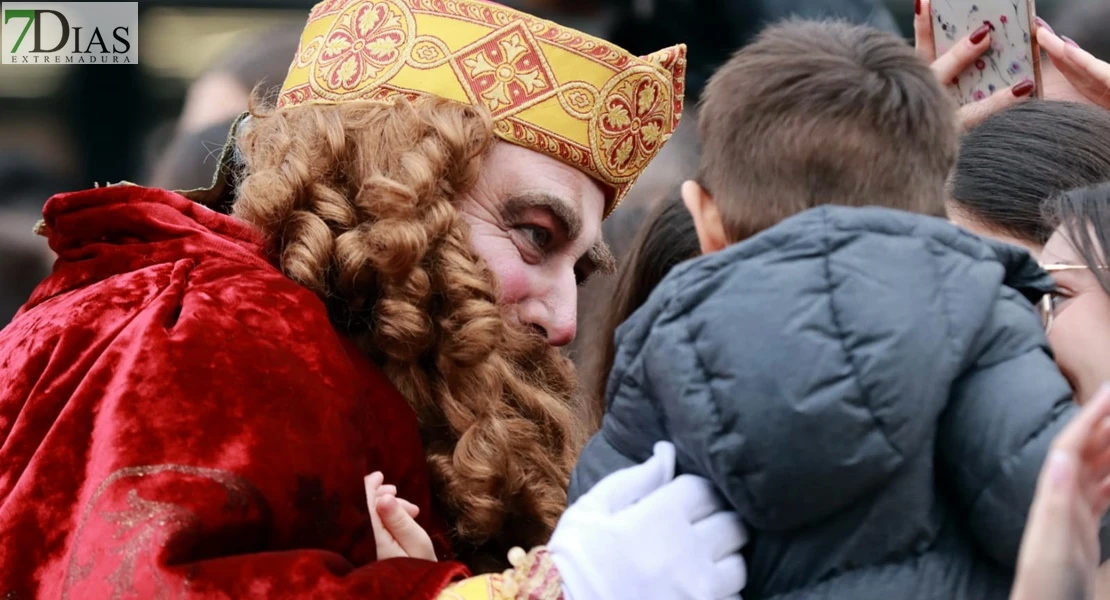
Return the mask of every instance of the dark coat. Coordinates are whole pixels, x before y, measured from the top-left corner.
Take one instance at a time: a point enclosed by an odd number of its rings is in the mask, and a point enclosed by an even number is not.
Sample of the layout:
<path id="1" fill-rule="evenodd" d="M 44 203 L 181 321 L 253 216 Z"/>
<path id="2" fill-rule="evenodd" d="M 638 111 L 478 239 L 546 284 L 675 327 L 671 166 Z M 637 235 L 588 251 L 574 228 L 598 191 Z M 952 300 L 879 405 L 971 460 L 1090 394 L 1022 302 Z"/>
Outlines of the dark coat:
<path id="1" fill-rule="evenodd" d="M 821 207 L 796 216 L 743 243 L 677 267 L 617 333 L 617 355 L 608 385 L 605 424 L 585 449 L 572 479 L 572 501 L 610 472 L 646 459 L 658 439 L 676 443 L 680 471 L 709 477 L 752 529 L 747 598 L 878 600 L 1003 600 L 1008 596 L 1023 530 L 1041 466 L 1054 437 L 1076 411 L 1067 383 L 1054 365 L 1041 324 L 1030 302 L 1052 288 L 1052 281 L 1023 250 L 978 239 L 941 220 L 877 208 Z M 1103 525 L 1103 558 L 1110 547 L 1110 529 Z"/>

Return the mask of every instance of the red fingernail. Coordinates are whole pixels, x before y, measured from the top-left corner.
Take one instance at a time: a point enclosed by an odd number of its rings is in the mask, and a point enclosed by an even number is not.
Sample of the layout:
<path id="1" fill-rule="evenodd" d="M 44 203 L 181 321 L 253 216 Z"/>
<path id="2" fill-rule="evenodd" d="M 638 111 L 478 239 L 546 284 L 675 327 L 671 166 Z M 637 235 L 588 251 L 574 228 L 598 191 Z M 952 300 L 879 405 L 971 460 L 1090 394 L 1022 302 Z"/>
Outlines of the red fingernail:
<path id="1" fill-rule="evenodd" d="M 921 0 L 915 0 L 915 14 L 920 15 L 921 13 Z"/>
<path id="2" fill-rule="evenodd" d="M 1078 48 L 1079 48 L 1079 45 L 1073 40 L 1065 36 L 1061 36 L 1061 39 L 1067 44 L 1073 47 Z"/>
<path id="3" fill-rule="evenodd" d="M 1024 81 L 1012 87 L 1012 93 L 1017 97 L 1024 97 L 1029 95 L 1035 90 L 1035 83 L 1031 81 Z"/>
<path id="4" fill-rule="evenodd" d="M 1040 17 L 1036 17 L 1035 21 L 1039 27 L 1041 27 L 1047 30 L 1051 33 L 1055 34 L 1055 33 L 1051 26 Z"/>
<path id="5" fill-rule="evenodd" d="M 970 41 L 973 45 L 977 45 L 983 41 L 986 38 L 990 31 L 990 25 L 982 25 L 972 33 L 970 37 Z"/>

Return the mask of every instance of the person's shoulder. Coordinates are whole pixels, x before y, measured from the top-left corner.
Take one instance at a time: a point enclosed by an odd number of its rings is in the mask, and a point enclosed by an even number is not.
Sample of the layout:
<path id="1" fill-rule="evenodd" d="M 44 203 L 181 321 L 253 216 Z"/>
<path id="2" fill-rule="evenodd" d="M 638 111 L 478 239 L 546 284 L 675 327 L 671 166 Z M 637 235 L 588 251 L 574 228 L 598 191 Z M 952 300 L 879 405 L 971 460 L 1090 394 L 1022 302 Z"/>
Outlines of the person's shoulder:
<path id="1" fill-rule="evenodd" d="M 937 377 L 965 354 L 975 335 L 991 317 L 999 299 L 1010 299 L 1021 277 L 1036 283 L 1037 271 L 1017 255 L 1004 257 L 987 243 L 941 219 L 887 209 L 825 206 L 800 213 L 745 241 L 675 268 L 631 322 L 638 325 L 642 341 L 658 327 L 676 325 L 690 338 L 686 342 L 720 347 L 721 357 L 736 352 L 735 339 L 760 340 L 757 355 L 733 362 L 737 365 L 763 364 L 777 373 L 788 367 L 775 361 L 817 346 L 812 336 L 819 331 L 832 348 L 847 347 L 855 359 L 889 356 L 907 360 L 906 365 L 924 356 L 948 358 L 932 366 Z M 891 378 L 901 374 L 894 368 Z"/>
<path id="2" fill-rule="evenodd" d="M 916 261 L 919 256 L 927 255 L 938 261 L 956 260 L 999 265 L 1009 273 L 1014 273 L 1013 282 L 1026 281 L 1025 285 L 1043 287 L 1044 281 L 1037 265 L 1024 250 L 988 240 L 967 231 L 943 218 L 877 206 L 856 207 L 825 205 L 810 209 L 790 217 L 748 240 L 726 250 L 737 258 L 749 258 L 766 255 L 776 262 L 786 259 L 827 259 L 850 255 L 854 260 L 895 266 L 902 260 Z M 857 255 L 853 250 L 861 245 L 874 249 L 886 248 L 891 251 Z"/>
<path id="3" fill-rule="evenodd" d="M 0 338 L 35 340 L 50 345 L 79 334 L 99 344 L 143 346 L 176 355 L 192 355 L 196 347 L 232 348 L 243 357 L 253 356 L 261 360 L 278 355 L 294 360 L 299 355 L 326 354 L 338 356 L 343 352 L 341 341 L 330 321 L 327 308 L 321 298 L 264 261 L 246 260 L 237 254 L 196 256 L 184 251 L 135 269 L 126 269 L 107 277 L 91 276 L 89 281 L 79 281 L 90 274 L 72 264 L 48 278 Z"/>
<path id="4" fill-rule="evenodd" d="M 284 346 L 295 340 L 300 343 L 340 345 L 323 299 L 270 265 L 246 263 L 229 258 L 210 258 L 204 261 L 183 266 L 178 283 L 181 291 L 166 291 L 180 312 L 177 327 L 202 330 L 210 329 L 212 334 L 228 336 L 254 346 L 273 345 Z"/>
<path id="5" fill-rule="evenodd" d="M 269 257 L 261 234 L 244 222 L 196 203 L 174 192 L 124 183 L 58 195 L 50 200 L 44 215 L 49 239 L 59 256 L 54 273 L 38 287 L 27 308 L 52 313 L 82 307 L 76 318 L 102 324 L 115 319 L 153 318 L 178 334 L 176 340 L 186 339 L 195 329 L 216 332 L 225 337 L 241 335 L 262 342 L 270 337 L 295 335 L 290 323 L 300 323 L 305 331 L 331 332 L 326 306 L 316 293 L 287 276 Z"/>

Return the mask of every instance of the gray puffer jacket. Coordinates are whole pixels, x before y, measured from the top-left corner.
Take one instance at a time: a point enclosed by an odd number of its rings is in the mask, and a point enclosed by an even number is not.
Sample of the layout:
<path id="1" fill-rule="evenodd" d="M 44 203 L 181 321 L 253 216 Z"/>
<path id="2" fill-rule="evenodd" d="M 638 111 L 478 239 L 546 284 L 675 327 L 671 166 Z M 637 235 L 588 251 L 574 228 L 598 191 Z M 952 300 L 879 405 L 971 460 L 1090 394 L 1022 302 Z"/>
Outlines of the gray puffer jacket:
<path id="1" fill-rule="evenodd" d="M 648 459 L 657 440 L 674 441 L 681 471 L 709 477 L 752 529 L 745 599 L 942 600 L 1006 600 L 1039 470 L 1054 437 L 1076 411 L 1066 382 L 1055 366 L 1031 301 L 1053 287 L 1051 280 L 1023 250 L 974 238 L 942 220 L 882 209 L 826 207 L 806 211 L 743 243 L 678 266 L 616 334 L 617 352 L 607 391 L 607 412 L 602 430 L 587 444 L 571 481 L 572 502 L 610 472 Z M 1101 551 L 1108 557 L 1110 530 L 1104 520 Z"/>

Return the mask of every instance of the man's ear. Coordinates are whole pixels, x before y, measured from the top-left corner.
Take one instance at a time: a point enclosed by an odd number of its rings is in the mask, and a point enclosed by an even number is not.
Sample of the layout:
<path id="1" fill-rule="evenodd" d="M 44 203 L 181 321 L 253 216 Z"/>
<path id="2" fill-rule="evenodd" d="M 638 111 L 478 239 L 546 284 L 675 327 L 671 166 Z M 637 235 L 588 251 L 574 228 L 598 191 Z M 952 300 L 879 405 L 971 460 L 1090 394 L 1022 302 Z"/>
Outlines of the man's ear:
<path id="1" fill-rule="evenodd" d="M 711 195 L 695 181 L 689 180 L 682 184 L 681 191 L 682 199 L 694 222 L 702 254 L 709 254 L 725 248 L 728 244 L 721 216 Z"/>

